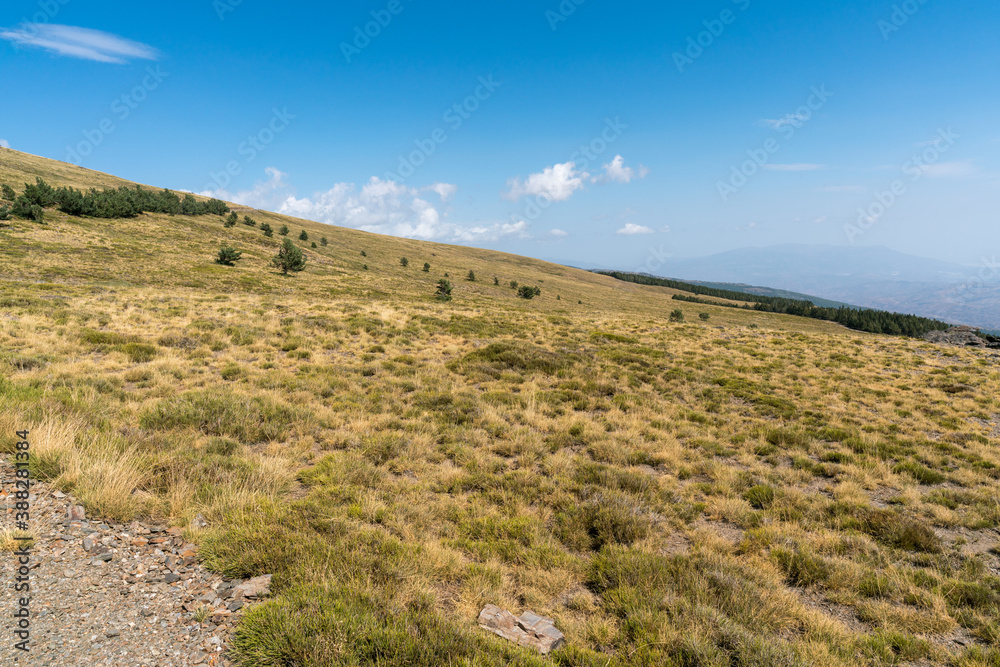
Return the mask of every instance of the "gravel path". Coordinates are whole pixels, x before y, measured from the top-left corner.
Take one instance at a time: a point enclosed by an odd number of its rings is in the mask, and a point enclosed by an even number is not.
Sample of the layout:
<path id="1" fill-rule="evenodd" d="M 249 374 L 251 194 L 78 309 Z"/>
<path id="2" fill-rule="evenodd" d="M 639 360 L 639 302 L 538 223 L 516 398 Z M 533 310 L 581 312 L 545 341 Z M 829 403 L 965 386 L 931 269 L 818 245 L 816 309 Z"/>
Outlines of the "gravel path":
<path id="1" fill-rule="evenodd" d="M 228 581 L 205 570 L 197 561 L 196 547 L 185 542 L 179 529 L 136 523 L 122 525 L 88 518 L 73 499 L 40 483 L 33 485 L 31 497 L 31 531 L 38 541 L 32 551 L 30 653 L 14 650 L 14 613 L 19 595 L 13 589 L 17 566 L 16 556 L 9 551 L 0 552 L 0 578 L 4 591 L 0 605 L 0 664 L 39 667 L 85 667 L 103 665 L 178 667 L 193 665 L 231 665 L 225 654 L 231 629 L 251 602 L 268 594 L 269 576 L 247 581 Z M 0 502 L 4 509 L 3 530 L 13 526 L 13 468 L 7 463 L 0 465 Z"/>

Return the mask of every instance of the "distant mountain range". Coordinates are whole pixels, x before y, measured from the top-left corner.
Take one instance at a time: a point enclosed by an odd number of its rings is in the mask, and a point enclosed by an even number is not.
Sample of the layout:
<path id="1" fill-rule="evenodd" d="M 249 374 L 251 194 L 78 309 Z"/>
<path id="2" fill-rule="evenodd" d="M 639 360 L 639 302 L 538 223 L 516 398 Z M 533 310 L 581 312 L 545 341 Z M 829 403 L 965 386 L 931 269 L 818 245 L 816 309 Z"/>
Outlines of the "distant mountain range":
<path id="1" fill-rule="evenodd" d="M 768 247 L 737 249 L 702 258 L 666 260 L 658 272 L 659 276 L 702 283 L 729 283 L 726 288 L 750 292 L 756 286 L 793 292 L 857 306 L 919 315 L 991 330 L 1000 330 L 1000 272 L 903 254 L 884 247 L 815 246 L 788 244 Z M 769 290 L 755 293 L 779 295 Z M 828 305 L 814 300 L 817 305 Z"/>

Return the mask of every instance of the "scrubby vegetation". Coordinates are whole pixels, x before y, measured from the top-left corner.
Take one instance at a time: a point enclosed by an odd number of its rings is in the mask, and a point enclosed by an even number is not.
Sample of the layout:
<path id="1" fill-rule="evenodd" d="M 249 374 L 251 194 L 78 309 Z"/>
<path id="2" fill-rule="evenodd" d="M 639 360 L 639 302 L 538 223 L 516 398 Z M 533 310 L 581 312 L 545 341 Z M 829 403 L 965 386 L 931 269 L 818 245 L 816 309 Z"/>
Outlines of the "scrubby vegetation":
<path id="1" fill-rule="evenodd" d="M 0 249 L 0 452 L 12 453 L 14 428 L 32 429 L 35 475 L 79 496 L 91 514 L 123 521 L 149 516 L 185 528 L 208 566 L 235 578 L 274 573 L 274 596 L 245 616 L 233 647 L 241 667 L 288 665 L 560 665 L 564 667 L 944 664 L 967 667 L 997 664 L 1000 635 L 999 373 L 990 351 L 939 347 L 919 340 L 851 332 L 826 321 L 709 305 L 698 307 L 712 319 L 670 323 L 674 292 L 498 253 L 402 240 L 255 213 L 275 227 L 288 223 L 329 237 L 294 282 L 266 269 L 278 246 L 254 228 L 164 214 L 97 222 L 49 209 L 44 226 L 20 219 L 3 228 Z M 569 646 L 544 659 L 479 630 L 474 619 L 486 603 L 549 615 L 566 634 Z M 442 273 L 464 276 L 470 265 L 499 281 L 466 283 L 450 303 L 433 298 Z M 241 247 L 240 270 L 218 267 L 204 248 Z M 513 280 L 568 298 L 521 300 L 504 287 Z M 434 257 L 435 274 L 399 270 L 400 256 Z M 122 184 L 76 170 L 72 186 L 118 187 Z M 7 180 L 45 171 L 31 161 Z M 199 512 L 210 521 L 206 530 L 192 521 Z"/>

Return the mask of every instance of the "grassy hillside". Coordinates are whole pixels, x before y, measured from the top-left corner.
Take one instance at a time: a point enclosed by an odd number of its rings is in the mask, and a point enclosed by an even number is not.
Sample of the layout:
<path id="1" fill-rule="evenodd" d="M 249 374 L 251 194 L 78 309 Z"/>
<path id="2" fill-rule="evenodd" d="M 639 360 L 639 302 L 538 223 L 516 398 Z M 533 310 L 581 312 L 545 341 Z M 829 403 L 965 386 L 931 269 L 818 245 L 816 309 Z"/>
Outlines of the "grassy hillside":
<path id="1" fill-rule="evenodd" d="M 306 248 L 307 271 L 283 277 L 267 264 L 280 242 L 242 224 L 226 230 L 219 216 L 144 215 L 130 220 L 81 219 L 46 210 L 46 224 L 13 219 L 0 228 L 0 451 L 12 452 L 15 428 L 31 428 L 34 436 L 34 473 L 83 499 L 90 511 L 120 520 L 153 515 L 185 528 L 209 566 L 234 578 L 273 573 L 275 597 L 246 616 L 234 649 L 241 665 L 741 665 L 998 664 L 1000 639 L 998 389 L 997 359 L 984 352 L 851 332 L 828 322 L 671 301 L 672 292 L 503 253 L 397 239 L 252 211 L 257 221 L 328 239 L 328 247 Z M 552 616 L 570 644 L 547 659 L 510 646 L 475 626 L 476 615 L 487 604 Z M 54 185 L 118 186 L 119 180 L 0 148 L 0 181 L 17 187 L 39 175 Z M 245 251 L 237 268 L 212 263 L 222 243 Z M 456 289 L 449 304 L 433 300 L 434 284 L 447 272 Z M 518 300 L 509 281 L 541 287 L 540 297 Z M 206 530 L 192 525 L 199 512 L 210 522 Z M 679 306 L 685 322 L 667 319 Z"/>

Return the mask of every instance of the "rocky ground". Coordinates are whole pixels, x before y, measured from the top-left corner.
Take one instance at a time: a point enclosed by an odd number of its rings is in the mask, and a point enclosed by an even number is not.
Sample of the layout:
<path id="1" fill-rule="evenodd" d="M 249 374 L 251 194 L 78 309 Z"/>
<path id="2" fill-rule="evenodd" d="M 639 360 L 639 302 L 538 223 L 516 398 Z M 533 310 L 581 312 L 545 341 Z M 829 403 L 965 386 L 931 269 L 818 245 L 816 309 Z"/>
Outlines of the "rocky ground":
<path id="1" fill-rule="evenodd" d="M 246 581 L 227 581 L 198 565 L 196 547 L 186 542 L 180 529 L 134 523 L 123 525 L 88 517 L 75 500 L 43 484 L 35 484 L 31 496 L 31 532 L 38 539 L 32 550 L 30 653 L 26 656 L 13 649 L 13 613 L 18 595 L 13 591 L 16 561 L 11 551 L 0 552 L 0 577 L 4 592 L 0 614 L 0 664 L 39 667 L 61 667 L 113 665 L 172 667 L 231 664 L 226 655 L 229 637 L 239 617 L 252 602 L 268 594 L 269 576 Z M 1 528 L 8 529 L 13 525 L 13 468 L 4 463 L 1 469 L 0 500 L 6 513 Z"/>

